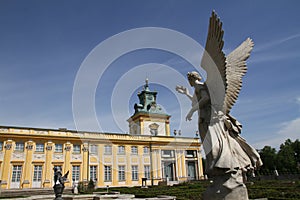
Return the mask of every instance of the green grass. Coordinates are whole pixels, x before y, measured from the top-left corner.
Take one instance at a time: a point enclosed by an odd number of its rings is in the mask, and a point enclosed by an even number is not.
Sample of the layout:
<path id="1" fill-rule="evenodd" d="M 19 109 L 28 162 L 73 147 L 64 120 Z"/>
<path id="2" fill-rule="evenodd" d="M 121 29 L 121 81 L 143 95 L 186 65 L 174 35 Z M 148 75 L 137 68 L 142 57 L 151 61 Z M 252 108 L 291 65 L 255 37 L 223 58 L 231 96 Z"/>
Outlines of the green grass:
<path id="1" fill-rule="evenodd" d="M 134 194 L 138 198 L 155 197 L 159 195 L 165 195 L 176 196 L 178 200 L 202 200 L 202 194 L 210 183 L 207 181 L 198 181 L 196 182 L 185 183 L 175 186 L 154 186 L 147 189 L 143 189 L 139 187 L 135 187 L 129 188 L 125 187 L 119 188 L 110 188 L 109 191 L 118 191 L 122 193 L 130 194 Z M 254 184 L 247 184 L 248 191 L 250 199 L 261 198 L 267 198 L 270 200 L 293 200 L 300 199 L 300 181 L 284 181 L 274 180 L 272 181 L 255 181 Z M 106 189 L 99 189 L 96 191 L 106 191 Z"/>

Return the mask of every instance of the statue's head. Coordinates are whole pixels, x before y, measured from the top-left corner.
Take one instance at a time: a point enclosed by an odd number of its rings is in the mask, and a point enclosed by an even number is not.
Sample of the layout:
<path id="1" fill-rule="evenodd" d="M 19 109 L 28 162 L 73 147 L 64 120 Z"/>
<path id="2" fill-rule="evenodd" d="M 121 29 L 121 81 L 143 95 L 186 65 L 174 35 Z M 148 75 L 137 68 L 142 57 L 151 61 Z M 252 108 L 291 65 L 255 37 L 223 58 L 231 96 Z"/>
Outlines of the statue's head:
<path id="1" fill-rule="evenodd" d="M 55 173 L 58 172 L 62 173 L 61 172 L 60 167 L 54 167 L 53 169 Z"/>
<path id="2" fill-rule="evenodd" d="M 193 86 L 196 80 L 199 81 L 203 80 L 202 79 L 198 72 L 194 71 L 190 72 L 188 72 L 187 75 L 187 77 L 191 86 Z"/>

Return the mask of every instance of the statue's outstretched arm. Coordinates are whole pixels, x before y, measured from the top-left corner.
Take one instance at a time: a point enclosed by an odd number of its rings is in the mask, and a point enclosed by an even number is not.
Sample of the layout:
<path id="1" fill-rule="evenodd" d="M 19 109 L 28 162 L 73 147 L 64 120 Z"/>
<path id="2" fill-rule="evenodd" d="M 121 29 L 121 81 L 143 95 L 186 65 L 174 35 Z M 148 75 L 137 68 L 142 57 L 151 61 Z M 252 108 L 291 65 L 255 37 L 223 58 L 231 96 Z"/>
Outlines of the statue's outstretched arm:
<path id="1" fill-rule="evenodd" d="M 202 90 L 199 91 L 201 97 L 196 104 L 193 105 L 186 117 L 186 120 L 190 121 L 194 112 L 201 109 L 202 108 L 208 103 L 210 99 L 209 95 L 207 91 L 202 89 Z"/>
<path id="2" fill-rule="evenodd" d="M 193 97 L 189 92 L 187 88 L 183 86 L 178 86 L 177 84 L 176 89 L 176 90 L 178 93 L 185 94 L 192 102 Z"/>

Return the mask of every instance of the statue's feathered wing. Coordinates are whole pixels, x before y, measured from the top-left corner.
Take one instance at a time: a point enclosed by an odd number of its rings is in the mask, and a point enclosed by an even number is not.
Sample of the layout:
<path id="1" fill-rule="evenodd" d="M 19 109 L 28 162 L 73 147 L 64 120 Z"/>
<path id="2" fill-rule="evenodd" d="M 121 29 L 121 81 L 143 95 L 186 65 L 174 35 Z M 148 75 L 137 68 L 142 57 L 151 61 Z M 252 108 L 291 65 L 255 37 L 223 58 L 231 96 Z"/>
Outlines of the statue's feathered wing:
<path id="1" fill-rule="evenodd" d="M 69 173 L 69 169 L 67 172 L 63 177 L 65 179 L 67 179 Z"/>
<path id="2" fill-rule="evenodd" d="M 245 74 L 247 72 L 246 61 L 249 56 L 251 51 L 253 47 L 253 42 L 249 38 L 233 51 L 226 58 L 222 49 L 224 44 L 223 37 L 224 32 L 222 29 L 222 23 L 215 13 L 214 11 L 210 19 L 208 34 L 204 53 L 202 59 L 201 64 L 202 68 L 206 71 L 207 75 L 207 80 L 205 81 L 209 91 L 212 105 L 216 112 L 221 111 L 227 115 L 237 99 L 242 86 L 242 78 Z"/>
<path id="3" fill-rule="evenodd" d="M 242 77 L 246 74 L 247 70 L 246 61 L 249 57 L 252 49 L 254 45 L 253 41 L 249 38 L 247 38 L 244 42 L 227 56 L 226 61 L 226 76 L 227 84 L 225 100 L 224 105 L 225 113 L 228 114 L 233 106 L 237 99 L 242 86 Z"/>

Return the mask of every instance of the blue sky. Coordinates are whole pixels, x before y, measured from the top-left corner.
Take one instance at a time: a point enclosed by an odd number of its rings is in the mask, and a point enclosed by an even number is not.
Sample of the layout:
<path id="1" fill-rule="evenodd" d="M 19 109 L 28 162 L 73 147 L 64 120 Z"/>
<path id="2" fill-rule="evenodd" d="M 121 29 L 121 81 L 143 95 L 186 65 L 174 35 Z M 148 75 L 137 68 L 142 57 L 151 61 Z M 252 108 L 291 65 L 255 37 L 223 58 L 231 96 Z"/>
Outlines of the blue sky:
<path id="1" fill-rule="evenodd" d="M 209 17 L 214 9 L 223 22 L 225 44 L 224 49 L 225 53 L 229 53 L 247 37 L 251 37 L 256 45 L 248 61 L 248 72 L 244 79 L 244 84 L 238 101 L 231 112 L 244 126 L 242 135 L 251 144 L 258 148 L 268 145 L 278 147 L 286 138 L 297 139 L 300 132 L 300 66 L 300 16 L 299 12 L 300 2 L 296 0 L 292 1 L 209 1 L 98 1 L 47 1 L 29 1 L 0 0 L 0 125 L 51 128 L 65 127 L 71 129 L 75 129 L 72 110 L 72 100 L 73 88 L 77 72 L 85 59 L 95 47 L 112 36 L 127 30 L 144 27 L 159 27 L 171 29 L 185 34 L 204 46 L 205 44 Z M 95 95 L 95 107 L 99 123 L 104 131 L 113 132 L 126 132 L 126 117 L 121 125 L 114 121 L 122 121 L 124 116 L 129 117 L 133 112 L 133 104 L 138 101 L 136 94 L 145 82 L 141 81 L 148 77 L 150 82 L 150 87 L 158 91 L 158 102 L 171 116 L 171 129 L 181 129 L 184 136 L 194 136 L 197 118 L 195 114 L 191 122 L 182 121 L 188 110 L 178 109 L 181 104 L 188 105 L 188 100 L 175 95 L 175 87 L 163 86 L 174 81 L 174 77 L 162 74 L 164 67 L 158 64 L 166 65 L 183 75 L 192 69 L 189 63 L 172 53 L 155 49 L 142 49 L 121 56 L 108 67 L 99 81 Z M 131 97 L 118 98 L 119 112 L 114 114 L 111 108 L 114 96 L 113 92 L 122 76 L 128 82 L 133 79 L 138 80 L 135 87 L 121 90 Z M 164 75 L 161 82 L 151 82 Z M 148 63 L 153 63 L 153 68 L 149 65 L 142 67 Z M 113 46 L 106 51 L 114 51 Z"/>

